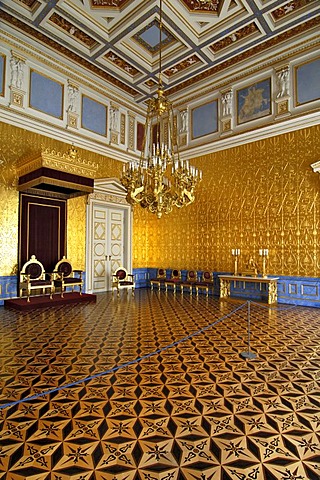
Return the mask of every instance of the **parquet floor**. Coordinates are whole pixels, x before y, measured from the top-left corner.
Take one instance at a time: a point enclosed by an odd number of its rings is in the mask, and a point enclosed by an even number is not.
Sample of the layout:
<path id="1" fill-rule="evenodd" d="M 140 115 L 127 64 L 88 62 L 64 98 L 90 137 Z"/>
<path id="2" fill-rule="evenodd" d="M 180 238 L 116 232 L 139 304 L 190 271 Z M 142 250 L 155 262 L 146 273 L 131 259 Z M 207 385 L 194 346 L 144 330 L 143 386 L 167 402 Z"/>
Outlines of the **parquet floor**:
<path id="1" fill-rule="evenodd" d="M 67 305 L 63 307 L 40 309 L 26 313 L 0 309 L 0 368 L 1 374 L 0 415 L 0 479 L 11 480 L 267 480 L 320 480 L 320 310 L 300 307 L 290 308 L 226 301 L 202 295 L 198 298 L 148 290 L 137 290 L 134 298 L 122 292 L 120 300 L 109 294 L 99 295 L 96 304 Z M 240 354 L 249 350 L 257 354 L 256 359 L 246 360 Z M 248 332 L 250 320 L 250 346 Z"/>

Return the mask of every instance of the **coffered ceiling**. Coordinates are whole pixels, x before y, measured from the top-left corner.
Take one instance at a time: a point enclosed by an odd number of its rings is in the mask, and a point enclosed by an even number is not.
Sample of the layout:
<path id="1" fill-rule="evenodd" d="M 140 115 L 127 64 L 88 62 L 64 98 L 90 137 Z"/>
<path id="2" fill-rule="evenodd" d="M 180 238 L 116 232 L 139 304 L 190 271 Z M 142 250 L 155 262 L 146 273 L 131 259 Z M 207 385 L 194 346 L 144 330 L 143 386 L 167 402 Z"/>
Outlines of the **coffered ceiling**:
<path id="1" fill-rule="evenodd" d="M 243 69 L 247 63 L 265 55 L 287 50 L 297 42 L 302 42 L 304 37 L 317 34 L 320 21 L 320 0 L 297 0 L 283 1 L 261 0 L 163 0 L 162 7 L 163 28 L 162 33 L 162 63 L 163 81 L 168 93 L 177 94 L 203 82 L 213 81 L 216 75 L 236 68 Z M 158 80 L 159 64 L 159 0 L 3 0 L 0 4 L 0 19 L 2 24 L 14 29 L 18 35 L 25 35 L 83 67 L 120 89 L 124 94 L 142 102 L 154 92 Z"/>

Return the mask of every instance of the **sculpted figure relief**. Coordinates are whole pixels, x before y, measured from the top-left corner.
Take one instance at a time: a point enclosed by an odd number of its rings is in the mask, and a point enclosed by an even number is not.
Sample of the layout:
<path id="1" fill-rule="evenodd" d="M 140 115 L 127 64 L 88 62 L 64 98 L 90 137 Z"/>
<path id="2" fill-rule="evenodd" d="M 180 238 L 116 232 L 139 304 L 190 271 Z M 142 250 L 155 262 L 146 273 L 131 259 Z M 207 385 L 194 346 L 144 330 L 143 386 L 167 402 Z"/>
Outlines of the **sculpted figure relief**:
<path id="1" fill-rule="evenodd" d="M 290 69 L 287 68 L 283 69 L 277 73 L 278 81 L 278 91 L 277 98 L 283 97 L 289 95 L 290 80 L 289 75 L 289 70 Z"/>
<path id="2" fill-rule="evenodd" d="M 222 113 L 223 116 L 227 116 L 232 114 L 232 100 L 233 96 L 232 91 L 229 91 L 224 94 L 221 99 L 222 103 L 223 110 Z"/>
<path id="3" fill-rule="evenodd" d="M 23 85 L 24 73 L 24 64 L 23 60 L 17 57 L 13 56 L 12 56 L 10 61 L 11 75 L 11 86 L 21 89 Z"/>
<path id="4" fill-rule="evenodd" d="M 110 129 L 113 131 L 118 131 L 118 130 L 119 110 L 118 109 L 114 107 L 110 107 Z"/>
<path id="5" fill-rule="evenodd" d="M 182 133 L 187 132 L 188 116 L 188 111 L 186 110 L 184 110 L 180 112 L 180 121 L 181 119 L 180 128 L 180 132 Z"/>
<path id="6" fill-rule="evenodd" d="M 68 107 L 67 111 L 70 112 L 77 112 L 78 106 L 78 101 L 77 103 L 79 92 L 79 91 L 77 87 L 73 85 L 69 84 L 68 87 Z"/>

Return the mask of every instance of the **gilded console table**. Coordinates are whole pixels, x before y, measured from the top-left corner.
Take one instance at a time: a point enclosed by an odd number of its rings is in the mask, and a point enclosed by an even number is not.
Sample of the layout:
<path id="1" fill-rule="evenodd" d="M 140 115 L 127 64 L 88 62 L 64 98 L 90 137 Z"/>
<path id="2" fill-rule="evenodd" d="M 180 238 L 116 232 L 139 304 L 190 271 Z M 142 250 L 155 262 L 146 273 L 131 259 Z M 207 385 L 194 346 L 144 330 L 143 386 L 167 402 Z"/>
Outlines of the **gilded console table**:
<path id="1" fill-rule="evenodd" d="M 272 304 L 277 302 L 277 282 L 279 279 L 279 277 L 261 277 L 234 275 L 219 275 L 220 283 L 220 298 L 225 298 L 230 296 L 230 288 L 231 282 L 243 282 L 243 288 L 245 289 L 246 283 L 258 283 L 261 289 L 262 284 L 266 284 L 268 292 L 268 304 Z"/>

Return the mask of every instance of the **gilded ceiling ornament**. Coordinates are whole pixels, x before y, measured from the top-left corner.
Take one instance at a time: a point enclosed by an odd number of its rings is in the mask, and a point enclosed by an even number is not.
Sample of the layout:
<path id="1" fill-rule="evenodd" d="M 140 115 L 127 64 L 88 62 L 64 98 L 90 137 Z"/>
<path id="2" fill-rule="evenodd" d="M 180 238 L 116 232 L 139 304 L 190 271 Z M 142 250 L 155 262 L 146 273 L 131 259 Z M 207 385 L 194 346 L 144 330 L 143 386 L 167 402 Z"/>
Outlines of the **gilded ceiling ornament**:
<path id="1" fill-rule="evenodd" d="M 91 48 L 97 43 L 95 39 L 91 37 L 83 31 L 81 30 L 61 16 L 59 15 L 56 12 L 51 15 L 49 20 L 57 26 L 76 38 L 76 39 L 81 41 L 83 43 L 88 47 Z"/>
<path id="2" fill-rule="evenodd" d="M 163 73 L 169 77 L 186 69 L 200 62 L 200 58 L 196 55 L 192 55 L 192 56 L 186 59 L 172 67 L 171 67 Z"/>
<path id="3" fill-rule="evenodd" d="M 91 3 L 93 7 L 114 7 L 119 8 L 123 6 L 128 0 L 91 0 Z"/>
<path id="4" fill-rule="evenodd" d="M 197 11 L 204 11 L 217 12 L 220 6 L 223 2 L 224 1 L 218 0 L 183 0 L 183 1 L 187 6 L 190 10 Z"/>
<path id="5" fill-rule="evenodd" d="M 272 17 L 273 15 L 274 19 L 278 20 L 289 14 L 293 12 L 295 12 L 300 9 L 311 3 L 315 2 L 317 0 L 290 0 L 285 4 L 272 12 Z"/>
<path id="6" fill-rule="evenodd" d="M 248 36 L 258 31 L 258 29 L 257 25 L 253 22 L 223 38 L 212 45 L 211 44 L 210 49 L 215 53 L 225 48 L 238 41 L 243 39 Z"/>
<path id="7" fill-rule="evenodd" d="M 18 1 L 31 9 L 32 8 L 36 5 L 39 5 L 40 3 L 39 1 L 35 0 L 20 0 Z"/>
<path id="8" fill-rule="evenodd" d="M 132 75 L 135 75 L 140 72 L 134 67 L 130 64 L 111 51 L 109 51 L 105 56 L 105 58 L 122 69 L 128 73 Z"/>

